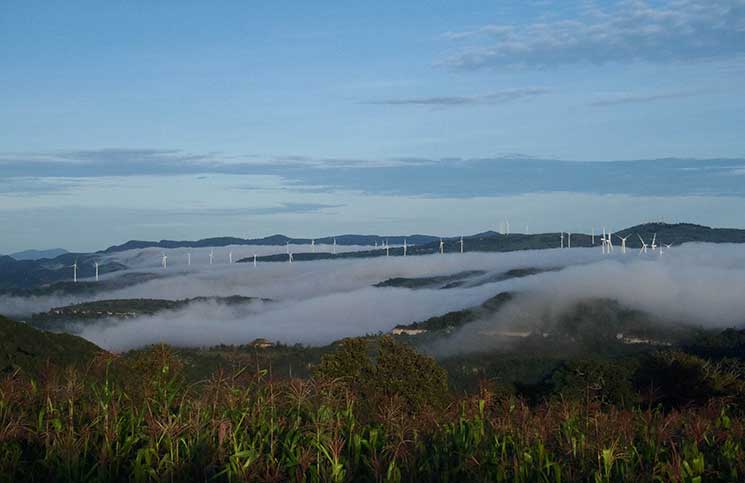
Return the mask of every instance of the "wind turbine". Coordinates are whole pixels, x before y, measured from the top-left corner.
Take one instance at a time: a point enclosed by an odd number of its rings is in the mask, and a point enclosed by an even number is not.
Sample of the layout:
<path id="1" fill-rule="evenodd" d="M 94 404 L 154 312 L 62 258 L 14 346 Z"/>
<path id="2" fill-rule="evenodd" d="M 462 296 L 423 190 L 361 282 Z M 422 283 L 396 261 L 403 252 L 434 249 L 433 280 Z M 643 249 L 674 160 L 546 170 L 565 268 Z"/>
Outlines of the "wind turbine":
<path id="1" fill-rule="evenodd" d="M 460 238 L 460 252 L 461 254 L 464 253 L 464 240 L 462 235 Z"/>
<path id="2" fill-rule="evenodd" d="M 643 253 L 647 253 L 648 245 L 640 235 L 638 235 L 642 245 L 639 253 L 640 255 Z"/>
<path id="3" fill-rule="evenodd" d="M 407 244 L 407 240 L 405 239 L 404 238 L 403 251 L 403 256 L 406 256 L 407 254 L 407 248 L 408 248 Z"/>
<path id="4" fill-rule="evenodd" d="M 98 282 L 99 280 L 99 263 L 97 260 L 95 263 L 94 261 L 95 267 L 95 281 Z"/>
<path id="5" fill-rule="evenodd" d="M 564 232 L 562 232 L 560 233 L 561 245 L 562 250 L 564 247 Z"/>
<path id="6" fill-rule="evenodd" d="M 336 250 L 337 244 L 336 238 L 334 238 L 333 241 L 333 254 L 336 254 Z"/>
<path id="7" fill-rule="evenodd" d="M 385 245 L 386 257 L 390 256 L 389 255 L 389 246 L 387 238 L 385 241 Z"/>
<path id="8" fill-rule="evenodd" d="M 606 237 L 605 228 L 603 225 L 602 230 L 602 235 L 601 239 L 602 245 L 602 253 L 604 254 L 609 253 L 609 249 L 607 247 L 607 242 Z"/>
<path id="9" fill-rule="evenodd" d="M 315 240 L 313 240 L 311 241 L 312 253 L 315 253 Z"/>
<path id="10" fill-rule="evenodd" d="M 164 252 L 162 255 L 162 267 L 163 269 L 167 269 L 167 258 L 168 258 L 166 254 Z"/>
<path id="11" fill-rule="evenodd" d="M 626 240 L 631 236 L 629 235 L 625 236 L 627 237 L 622 237 L 616 234 L 617 238 L 619 238 L 621 241 L 621 249 L 623 254 L 626 254 Z"/>
<path id="12" fill-rule="evenodd" d="M 439 250 L 441 255 L 444 254 L 444 242 L 441 238 L 439 244 Z"/>
<path id="13" fill-rule="evenodd" d="M 609 231 L 607 235 L 607 243 L 608 253 L 612 252 L 613 250 L 612 235 L 613 234 Z"/>
<path id="14" fill-rule="evenodd" d="M 191 264 L 191 254 L 189 251 L 187 254 L 187 266 L 190 266 Z"/>
<path id="15" fill-rule="evenodd" d="M 75 260 L 72 266 L 73 270 L 73 282 L 76 283 L 77 283 L 77 268 L 78 270 L 77 260 Z"/>
<path id="16" fill-rule="evenodd" d="M 510 227 L 509 220 L 506 220 L 506 234 L 509 235 L 510 233 Z"/>
<path id="17" fill-rule="evenodd" d="M 256 267 L 257 265 L 257 256 L 255 253 L 253 256 L 253 266 Z"/>
<path id="18" fill-rule="evenodd" d="M 567 233 L 568 237 L 568 248 L 571 248 L 571 232 Z"/>
<path id="19" fill-rule="evenodd" d="M 290 251 L 290 253 L 288 253 L 288 259 L 289 263 L 293 263 L 293 255 Z"/>
<path id="20" fill-rule="evenodd" d="M 655 251 L 657 249 L 656 238 L 656 233 L 653 235 L 653 239 L 650 246 L 652 250 L 653 251 Z"/>
<path id="21" fill-rule="evenodd" d="M 232 264 L 233 262 L 233 255 L 231 250 L 229 253 L 229 264 Z"/>
<path id="22" fill-rule="evenodd" d="M 595 244 L 595 230 L 593 226 L 591 234 L 591 242 L 594 247 Z"/>
<path id="23" fill-rule="evenodd" d="M 209 264 L 211 265 L 213 264 L 214 254 L 214 249 L 211 249 L 210 253 L 209 254 Z"/>

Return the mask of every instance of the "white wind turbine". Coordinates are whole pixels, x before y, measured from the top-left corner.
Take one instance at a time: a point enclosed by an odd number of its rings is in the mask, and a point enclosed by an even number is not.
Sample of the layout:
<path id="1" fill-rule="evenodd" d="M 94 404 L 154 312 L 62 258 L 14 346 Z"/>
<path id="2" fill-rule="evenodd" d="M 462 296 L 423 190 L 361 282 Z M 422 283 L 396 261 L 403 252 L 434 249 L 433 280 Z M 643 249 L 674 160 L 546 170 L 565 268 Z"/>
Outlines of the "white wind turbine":
<path id="1" fill-rule="evenodd" d="M 444 254 L 444 242 L 441 238 L 439 244 L 439 251 L 441 255 Z"/>
<path id="2" fill-rule="evenodd" d="M 602 231 L 602 235 L 601 239 L 602 245 L 602 253 L 605 254 L 607 250 L 609 254 L 609 250 L 607 248 L 607 242 L 606 237 L 605 228 L 603 225 Z"/>
<path id="3" fill-rule="evenodd" d="M 505 225 L 506 223 L 506 234 L 509 235 L 510 233 L 510 227 L 509 220 L 506 220 Z"/>
<path id="4" fill-rule="evenodd" d="M 95 267 L 95 281 L 98 282 L 99 280 L 99 263 L 97 260 L 95 263 L 94 261 Z"/>
<path id="5" fill-rule="evenodd" d="M 652 250 L 653 251 L 655 251 L 657 249 L 656 238 L 656 232 L 653 236 L 653 238 L 650 246 Z"/>
<path id="6" fill-rule="evenodd" d="M 229 264 L 232 264 L 233 262 L 233 254 L 231 250 L 229 253 Z"/>
<path id="7" fill-rule="evenodd" d="M 385 245 L 386 257 L 390 256 L 389 255 L 389 244 L 387 238 L 385 241 Z"/>
<path id="8" fill-rule="evenodd" d="M 627 237 L 622 237 L 616 234 L 617 238 L 619 238 L 621 241 L 621 246 L 622 254 L 626 254 L 627 253 L 626 248 L 626 242 L 630 235 L 625 236 Z"/>
<path id="9" fill-rule="evenodd" d="M 614 247 L 612 241 L 612 233 L 609 231 L 607 235 L 607 245 L 608 253 L 610 253 L 612 252 Z"/>
<path id="10" fill-rule="evenodd" d="M 337 245 L 337 241 L 335 237 L 333 240 L 333 244 L 332 253 L 335 254 L 336 254 Z"/>
<path id="11" fill-rule="evenodd" d="M 77 283 L 77 270 L 78 268 L 77 261 L 76 259 L 71 267 L 73 268 L 73 282 L 76 283 Z"/>
<path id="12" fill-rule="evenodd" d="M 639 253 L 640 255 L 643 253 L 647 253 L 648 245 L 640 235 L 638 235 L 639 238 L 642 245 Z"/>
<path id="13" fill-rule="evenodd" d="M 288 259 L 289 263 L 293 263 L 293 254 L 290 252 L 288 255 Z"/>
<path id="14" fill-rule="evenodd" d="M 214 254 L 214 249 L 211 249 L 210 253 L 209 254 L 209 264 L 211 265 L 213 264 Z"/>
<path id="15" fill-rule="evenodd" d="M 593 226 L 591 233 L 591 242 L 594 247 L 595 244 L 595 230 Z"/>
<path id="16" fill-rule="evenodd" d="M 406 256 L 407 254 L 408 245 L 407 247 L 407 241 L 408 240 L 404 239 L 403 248 L 403 256 Z"/>
<path id="17" fill-rule="evenodd" d="M 568 237 L 568 246 L 566 247 L 571 248 L 571 232 L 569 232 L 567 233 Z"/>
<path id="18" fill-rule="evenodd" d="M 191 264 L 191 254 L 189 251 L 187 254 L 187 266 L 190 266 Z"/>
<path id="19" fill-rule="evenodd" d="M 255 253 L 253 256 L 253 266 L 256 267 L 257 265 L 257 256 Z"/>
<path id="20" fill-rule="evenodd" d="M 314 238 L 311 242 L 312 253 L 315 253 L 315 241 Z"/>
<path id="21" fill-rule="evenodd" d="M 561 244 L 560 246 L 563 250 L 564 246 L 564 232 L 561 232 L 560 235 Z"/>
<path id="22" fill-rule="evenodd" d="M 464 253 L 464 240 L 462 235 L 460 238 L 460 252 L 461 254 Z"/>
<path id="23" fill-rule="evenodd" d="M 162 255 L 162 259 L 161 264 L 162 262 L 162 267 L 163 269 L 167 269 L 167 258 L 168 258 L 166 254 L 164 252 Z"/>

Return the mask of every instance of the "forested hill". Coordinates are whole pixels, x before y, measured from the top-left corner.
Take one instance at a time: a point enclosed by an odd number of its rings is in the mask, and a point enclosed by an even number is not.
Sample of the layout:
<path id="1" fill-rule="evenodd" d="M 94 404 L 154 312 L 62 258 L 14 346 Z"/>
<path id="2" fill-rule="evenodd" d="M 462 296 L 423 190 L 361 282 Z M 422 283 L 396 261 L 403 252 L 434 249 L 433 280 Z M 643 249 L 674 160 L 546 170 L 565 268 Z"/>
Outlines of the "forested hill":
<path id="1" fill-rule="evenodd" d="M 0 315 L 0 372 L 7 372 L 20 369 L 28 373 L 35 373 L 41 371 L 47 363 L 59 366 L 77 365 L 81 367 L 88 363 L 96 354 L 104 351 L 89 341 L 79 337 L 67 334 L 56 334 L 36 329 L 24 323 L 17 322 Z"/>
<path id="2" fill-rule="evenodd" d="M 370 235 L 347 234 L 335 236 L 329 236 L 315 239 L 307 238 L 294 238 L 279 234 L 275 234 L 267 237 L 251 239 L 247 239 L 232 237 L 219 237 L 202 239 L 194 241 L 177 241 L 173 240 L 149 241 L 132 240 L 120 245 L 112 246 L 101 252 L 108 254 L 134 249 L 139 249 L 155 247 L 160 248 L 183 248 L 220 247 L 232 245 L 270 245 L 309 245 L 314 239 L 316 244 L 332 245 L 336 239 L 337 245 L 347 246 L 354 245 L 369 245 L 382 244 L 386 241 L 390 244 L 401 244 L 405 238 L 409 243 L 416 244 L 429 243 L 440 239 L 438 237 L 427 235 L 400 235 L 392 236 Z"/>

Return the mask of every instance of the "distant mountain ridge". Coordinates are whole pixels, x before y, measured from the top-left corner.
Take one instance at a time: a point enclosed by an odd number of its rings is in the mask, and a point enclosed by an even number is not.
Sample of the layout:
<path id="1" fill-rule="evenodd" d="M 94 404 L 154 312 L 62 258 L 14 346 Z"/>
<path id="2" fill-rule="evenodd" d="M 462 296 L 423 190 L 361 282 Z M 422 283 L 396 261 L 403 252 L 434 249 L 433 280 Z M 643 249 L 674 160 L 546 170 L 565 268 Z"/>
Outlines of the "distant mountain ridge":
<path id="1" fill-rule="evenodd" d="M 10 257 L 20 261 L 29 260 L 49 259 L 57 257 L 64 254 L 69 253 L 65 250 L 60 248 L 52 248 L 54 249 L 41 250 L 31 249 L 18 252 L 10 254 Z"/>
<path id="2" fill-rule="evenodd" d="M 133 249 L 156 248 L 162 248 L 166 249 L 179 248 L 222 247 L 232 245 L 284 245 L 288 243 L 292 245 L 301 245 L 310 244 L 313 240 L 317 244 L 326 244 L 331 245 L 336 240 L 337 245 L 347 246 L 358 245 L 368 245 L 381 244 L 387 240 L 389 244 L 402 244 L 405 238 L 409 243 L 418 244 L 429 243 L 439 240 L 437 236 L 415 234 L 390 236 L 347 234 L 323 237 L 314 239 L 308 238 L 293 238 L 280 234 L 276 234 L 261 238 L 248 239 L 233 237 L 216 237 L 190 241 L 162 240 L 157 242 L 151 241 L 131 240 L 123 244 L 109 247 L 99 253 L 109 254 Z"/>
<path id="3" fill-rule="evenodd" d="M 293 238 L 278 234 L 258 239 L 246 239 L 234 237 L 220 237 L 191 241 L 163 240 L 159 242 L 134 240 L 93 253 L 68 253 L 49 259 L 19 261 L 9 256 L 0 256 L 0 292 L 12 294 L 19 290 L 47 293 L 55 287 L 49 284 L 61 283 L 60 288 L 77 292 L 88 290 L 97 290 L 104 284 L 94 285 L 83 282 L 73 285 L 70 279 L 72 275 L 71 265 L 77 261 L 79 279 L 91 278 L 95 272 L 94 263 L 99 260 L 101 275 L 129 268 L 115 261 L 107 261 L 105 256 L 126 250 L 147 248 L 214 247 L 233 245 L 309 245 L 312 238 Z M 402 246 L 405 239 L 408 244 L 407 255 L 424 255 L 438 252 L 440 237 L 428 235 L 390 236 L 345 234 L 314 239 L 317 245 L 331 245 L 336 238 L 337 245 L 343 246 L 360 245 L 373 246 L 377 243 L 379 248 L 359 251 L 334 254 L 329 250 L 293 254 L 295 261 L 350 258 L 380 257 L 387 254 L 382 245 L 386 240 L 391 246 L 388 255 L 395 256 L 404 254 Z M 615 235 L 628 237 L 627 247 L 632 249 L 641 247 L 639 235 L 649 244 L 656 233 L 656 245 L 668 244 L 677 245 L 688 242 L 731 243 L 745 243 L 745 229 L 717 228 L 687 223 L 670 224 L 655 222 L 642 224 L 614 232 L 614 245 L 618 246 L 621 242 Z M 516 233 L 505 235 L 492 231 L 484 232 L 464 237 L 466 252 L 501 252 L 558 248 L 561 242 L 559 232 L 530 234 Z M 594 245 L 591 234 L 573 233 L 572 238 L 572 247 L 601 247 L 600 234 L 596 232 Z M 446 254 L 460 251 L 459 237 L 442 237 Z M 288 260 L 286 253 L 277 253 L 256 258 L 262 262 L 280 262 Z M 239 262 L 250 262 L 253 258 L 243 258 Z"/>

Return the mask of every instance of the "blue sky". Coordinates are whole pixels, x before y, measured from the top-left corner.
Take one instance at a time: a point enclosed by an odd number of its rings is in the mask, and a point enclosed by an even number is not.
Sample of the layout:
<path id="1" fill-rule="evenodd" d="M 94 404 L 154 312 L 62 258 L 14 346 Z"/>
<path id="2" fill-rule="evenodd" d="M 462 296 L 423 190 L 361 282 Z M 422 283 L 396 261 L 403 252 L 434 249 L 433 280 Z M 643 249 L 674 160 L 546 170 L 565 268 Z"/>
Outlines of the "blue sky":
<path id="1" fill-rule="evenodd" d="M 745 192 L 745 0 L 446 2 L 186 2 L 45 2 L 5 0 L 0 7 L 0 221 L 16 228 L 0 242 L 0 252 L 59 244 L 72 249 L 92 249 L 134 238 L 200 237 L 227 234 L 254 236 L 281 231 L 309 236 L 321 231 L 451 232 L 491 229 L 500 217 L 524 218 L 537 228 L 556 229 L 557 221 L 536 208 L 526 213 L 525 196 L 536 202 L 555 192 L 555 203 L 568 202 L 576 229 L 595 224 L 597 208 L 623 198 L 628 219 L 653 216 L 744 226 L 737 213 Z M 422 204 L 422 212 L 411 218 L 395 207 L 383 216 L 378 207 Z M 457 222 L 436 217 L 456 204 L 468 213 Z M 100 208 L 115 227 L 103 234 L 85 231 L 101 222 Z M 572 196 L 592 196 L 587 206 L 574 204 Z M 48 233 L 49 220 L 63 220 L 62 227 Z M 659 197 L 656 212 L 650 213 L 648 196 Z M 691 211 L 691 198 L 711 209 Z"/>

